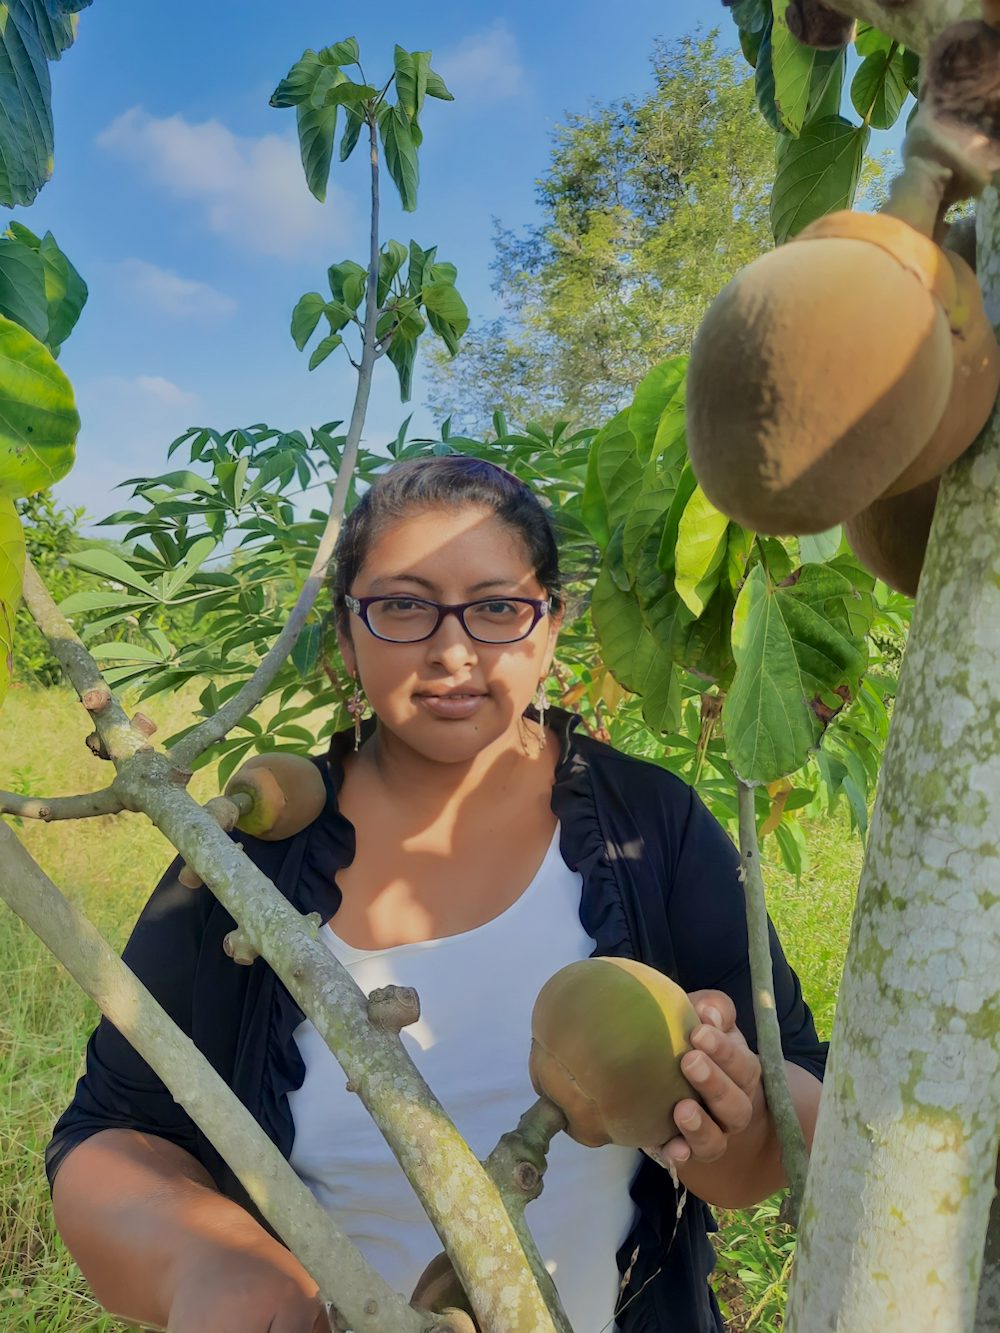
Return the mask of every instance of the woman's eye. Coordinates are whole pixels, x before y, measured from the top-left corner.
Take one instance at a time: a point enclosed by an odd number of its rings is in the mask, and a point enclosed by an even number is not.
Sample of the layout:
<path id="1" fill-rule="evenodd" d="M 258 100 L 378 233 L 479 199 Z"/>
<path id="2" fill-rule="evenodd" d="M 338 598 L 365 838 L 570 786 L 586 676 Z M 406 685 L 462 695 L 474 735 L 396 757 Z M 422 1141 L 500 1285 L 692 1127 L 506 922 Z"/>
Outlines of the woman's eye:
<path id="1" fill-rule="evenodd" d="M 486 614 L 497 617 L 516 615 L 519 608 L 514 602 L 498 600 L 481 603 L 477 609 Z"/>
<path id="2" fill-rule="evenodd" d="M 396 599 L 388 599 L 380 604 L 385 613 L 396 615 L 411 614 L 424 608 L 422 604 L 412 599 L 400 598 Z"/>

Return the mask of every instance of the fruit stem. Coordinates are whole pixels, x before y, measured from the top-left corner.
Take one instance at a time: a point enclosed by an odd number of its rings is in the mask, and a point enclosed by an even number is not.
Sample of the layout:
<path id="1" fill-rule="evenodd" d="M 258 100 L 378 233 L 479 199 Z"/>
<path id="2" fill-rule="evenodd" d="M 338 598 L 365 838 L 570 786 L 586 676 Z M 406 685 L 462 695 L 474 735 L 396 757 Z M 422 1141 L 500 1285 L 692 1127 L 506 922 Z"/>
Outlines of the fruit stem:
<path id="1" fill-rule="evenodd" d="M 893 180 L 890 187 L 889 199 L 883 211 L 907 223 L 920 233 L 932 239 L 940 239 L 946 200 L 946 193 L 953 176 L 952 171 L 941 162 L 923 155 L 909 137 L 904 145 L 905 164 L 902 173 Z"/>

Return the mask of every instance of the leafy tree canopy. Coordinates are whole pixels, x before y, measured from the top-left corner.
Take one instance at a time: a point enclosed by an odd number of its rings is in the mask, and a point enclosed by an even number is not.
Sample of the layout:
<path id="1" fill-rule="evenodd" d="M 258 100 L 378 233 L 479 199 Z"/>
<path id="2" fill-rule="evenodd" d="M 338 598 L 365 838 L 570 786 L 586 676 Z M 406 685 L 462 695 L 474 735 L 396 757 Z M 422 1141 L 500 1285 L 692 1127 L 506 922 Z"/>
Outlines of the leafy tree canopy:
<path id="1" fill-rule="evenodd" d="M 519 235 L 498 225 L 494 288 L 507 307 L 507 314 L 468 333 L 456 362 L 435 361 L 430 398 L 434 410 L 450 411 L 466 429 L 482 430 L 498 406 L 515 419 L 567 420 L 579 424 L 605 419 L 626 402 L 651 365 L 668 356 L 687 351 L 704 310 L 732 274 L 772 243 L 768 211 L 774 171 L 774 135 L 755 110 L 754 78 L 741 57 L 721 49 L 717 33 L 656 44 L 652 57 L 653 90 L 570 116 L 555 132 L 550 167 L 537 189 L 542 221 Z"/>

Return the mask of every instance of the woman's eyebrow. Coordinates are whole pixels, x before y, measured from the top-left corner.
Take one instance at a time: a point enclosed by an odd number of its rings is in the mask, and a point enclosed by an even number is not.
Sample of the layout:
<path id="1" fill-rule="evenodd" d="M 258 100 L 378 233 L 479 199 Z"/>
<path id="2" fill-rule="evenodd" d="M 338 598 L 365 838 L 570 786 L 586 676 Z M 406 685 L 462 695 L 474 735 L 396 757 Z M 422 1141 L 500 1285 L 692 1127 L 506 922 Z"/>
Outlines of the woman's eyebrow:
<path id="1" fill-rule="evenodd" d="M 437 592 L 437 585 L 422 576 L 402 572 L 378 577 L 372 580 L 371 587 L 376 588 L 401 582 L 407 582 L 414 583 L 430 592 Z M 516 587 L 519 580 L 510 577 L 485 580 L 470 586 L 467 590 L 472 594 L 489 589 L 500 587 Z"/>

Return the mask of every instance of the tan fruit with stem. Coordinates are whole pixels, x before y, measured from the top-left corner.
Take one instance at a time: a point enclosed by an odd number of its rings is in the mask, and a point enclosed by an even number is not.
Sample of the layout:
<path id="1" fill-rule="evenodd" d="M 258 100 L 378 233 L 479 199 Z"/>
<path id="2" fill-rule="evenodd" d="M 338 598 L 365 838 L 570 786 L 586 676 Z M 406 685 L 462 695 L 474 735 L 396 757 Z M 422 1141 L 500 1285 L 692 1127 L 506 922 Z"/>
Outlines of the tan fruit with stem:
<path id="1" fill-rule="evenodd" d="M 320 770 L 309 758 L 291 753 L 272 752 L 254 756 L 239 768 L 225 788 L 225 795 L 232 800 L 240 800 L 242 809 L 236 827 L 247 834 L 264 840 L 275 841 L 293 836 L 318 818 L 326 802 L 326 790 Z"/>
<path id="2" fill-rule="evenodd" d="M 701 1022 L 685 992 L 667 976 L 641 963 L 625 958 L 591 958 L 567 965 L 547 981 L 539 993 L 533 1010 L 529 1073 L 535 1090 L 557 1105 L 567 1117 L 569 1135 L 583 1145 L 595 1147 L 610 1143 L 633 1147 L 656 1146 L 674 1135 L 673 1111 L 679 1100 L 698 1097 L 680 1070 L 680 1058 L 691 1048 L 690 1035 Z"/>
<path id="3" fill-rule="evenodd" d="M 921 453 L 945 413 L 952 387 L 954 360 L 948 308 L 956 298 L 955 272 L 935 243 L 894 216 L 841 212 L 822 219 L 794 240 L 749 265 L 728 284 L 707 313 L 694 343 L 688 380 L 688 440 L 692 466 L 706 496 L 724 513 L 754 531 L 776 535 L 819 532 L 854 516 L 885 492 Z"/>
<path id="4" fill-rule="evenodd" d="M 936 477 L 922 485 L 897 495 L 881 498 L 845 524 L 845 534 L 857 557 L 868 570 L 897 591 L 915 596 L 923 564 L 940 482 Z"/>

